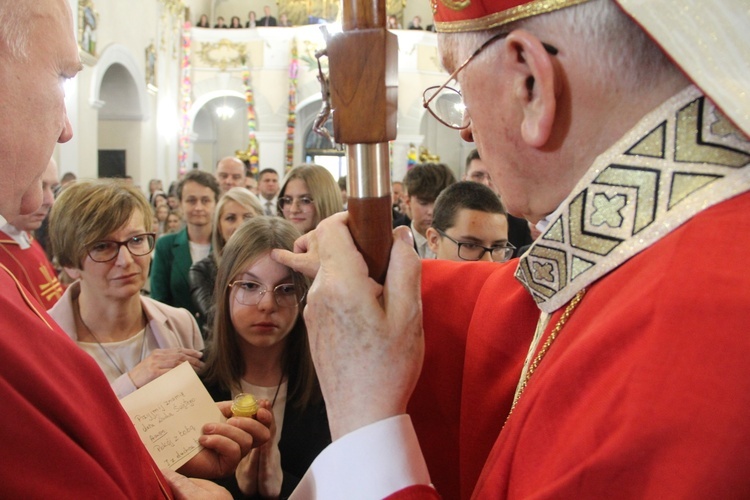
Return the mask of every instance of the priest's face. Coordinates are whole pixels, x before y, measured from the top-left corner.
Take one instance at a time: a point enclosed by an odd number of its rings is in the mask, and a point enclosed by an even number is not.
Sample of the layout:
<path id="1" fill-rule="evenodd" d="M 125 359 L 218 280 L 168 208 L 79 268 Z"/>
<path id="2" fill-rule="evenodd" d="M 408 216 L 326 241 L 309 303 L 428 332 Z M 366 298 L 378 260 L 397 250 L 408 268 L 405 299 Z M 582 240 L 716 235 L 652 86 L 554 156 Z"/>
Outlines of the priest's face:
<path id="1" fill-rule="evenodd" d="M 20 213 L 32 213 L 42 205 L 42 186 L 41 177 L 47 166 L 56 142 L 67 142 L 72 136 L 72 128 L 66 113 L 64 84 L 82 69 L 72 27 L 72 17 L 67 0 L 20 0 L 4 2 L 0 7 L 6 24 L 14 21 L 22 25 L 16 30 L 9 26 L 3 26 L 4 34 L 0 34 L 0 103 L 0 115 L 7 119 L 0 131 L 0 172 L 4 181 L 0 184 L 0 213 L 8 219 Z"/>
<path id="2" fill-rule="evenodd" d="M 55 200 L 54 194 L 54 190 L 59 184 L 56 162 L 51 159 L 48 164 L 47 168 L 43 174 L 41 179 L 42 183 L 42 204 L 37 210 L 29 214 L 21 214 L 14 218 L 7 219 L 12 225 L 18 229 L 26 231 L 34 231 L 40 228 L 44 220 L 47 216 Z"/>

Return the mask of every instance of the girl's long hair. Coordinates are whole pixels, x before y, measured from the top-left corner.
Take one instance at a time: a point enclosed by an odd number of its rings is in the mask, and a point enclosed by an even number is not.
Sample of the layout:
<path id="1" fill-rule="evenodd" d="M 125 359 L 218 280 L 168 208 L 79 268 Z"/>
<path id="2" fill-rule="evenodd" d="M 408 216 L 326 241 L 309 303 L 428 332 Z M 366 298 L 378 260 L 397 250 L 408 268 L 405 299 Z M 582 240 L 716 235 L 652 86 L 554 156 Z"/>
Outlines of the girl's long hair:
<path id="1" fill-rule="evenodd" d="M 231 237 L 224 248 L 217 275 L 215 293 L 217 302 L 213 328 L 209 344 L 203 379 L 208 385 L 217 385 L 226 390 L 239 390 L 241 377 L 245 374 L 245 362 L 241 354 L 239 336 L 232 323 L 230 311 L 231 283 L 255 262 L 275 248 L 292 250 L 295 241 L 300 235 L 297 229 L 289 222 L 278 217 L 259 216 L 245 222 Z M 282 359 L 282 369 L 288 378 L 288 403 L 303 411 L 309 403 L 318 401 L 322 397 L 311 357 L 306 329 L 301 311 L 304 306 L 304 300 L 299 306 L 297 319 L 287 338 L 287 343 Z M 294 282 L 306 293 L 309 286 L 308 280 L 298 273 L 292 272 Z"/>

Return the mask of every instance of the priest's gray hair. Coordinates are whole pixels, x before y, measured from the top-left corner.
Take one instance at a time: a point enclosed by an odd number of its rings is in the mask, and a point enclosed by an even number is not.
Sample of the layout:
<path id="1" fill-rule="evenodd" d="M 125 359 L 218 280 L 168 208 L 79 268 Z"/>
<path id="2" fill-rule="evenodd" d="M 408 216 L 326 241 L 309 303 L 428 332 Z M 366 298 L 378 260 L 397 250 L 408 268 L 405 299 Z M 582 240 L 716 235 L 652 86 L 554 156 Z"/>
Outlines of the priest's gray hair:
<path id="1" fill-rule="evenodd" d="M 2 0 L 0 3 L 0 53 L 5 53 L 15 58 L 25 58 L 28 54 L 28 47 L 30 32 L 32 12 L 32 0 Z"/>

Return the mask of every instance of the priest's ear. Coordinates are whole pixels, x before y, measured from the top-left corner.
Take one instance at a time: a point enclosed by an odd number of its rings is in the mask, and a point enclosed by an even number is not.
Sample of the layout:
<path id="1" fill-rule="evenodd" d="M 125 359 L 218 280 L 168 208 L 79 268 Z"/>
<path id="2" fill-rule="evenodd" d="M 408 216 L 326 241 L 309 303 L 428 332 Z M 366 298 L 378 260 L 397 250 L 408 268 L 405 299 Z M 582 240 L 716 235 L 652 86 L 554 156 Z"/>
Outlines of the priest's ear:
<path id="1" fill-rule="evenodd" d="M 531 147 L 539 148 L 545 145 L 550 138 L 555 120 L 558 92 L 557 83 L 560 77 L 557 73 L 558 67 L 555 60 L 557 49 L 541 41 L 534 35 L 524 30 L 515 30 L 508 36 L 505 45 L 504 70 L 509 72 L 513 79 L 513 93 L 522 112 L 521 135 L 524 141 Z"/>

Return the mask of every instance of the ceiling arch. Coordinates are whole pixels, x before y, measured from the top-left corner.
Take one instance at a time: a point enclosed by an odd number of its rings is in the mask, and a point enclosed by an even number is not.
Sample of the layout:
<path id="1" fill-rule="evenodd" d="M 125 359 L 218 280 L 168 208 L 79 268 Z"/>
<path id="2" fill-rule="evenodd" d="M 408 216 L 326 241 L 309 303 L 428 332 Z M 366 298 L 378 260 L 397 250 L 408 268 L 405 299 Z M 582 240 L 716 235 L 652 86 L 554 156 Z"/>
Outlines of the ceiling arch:
<path id="1" fill-rule="evenodd" d="M 148 96 L 145 83 L 145 76 L 128 48 L 119 44 L 114 44 L 107 47 L 100 56 L 93 72 L 89 102 L 92 107 L 99 108 L 99 118 L 107 120 L 135 120 L 144 121 L 150 118 L 148 102 Z"/>

